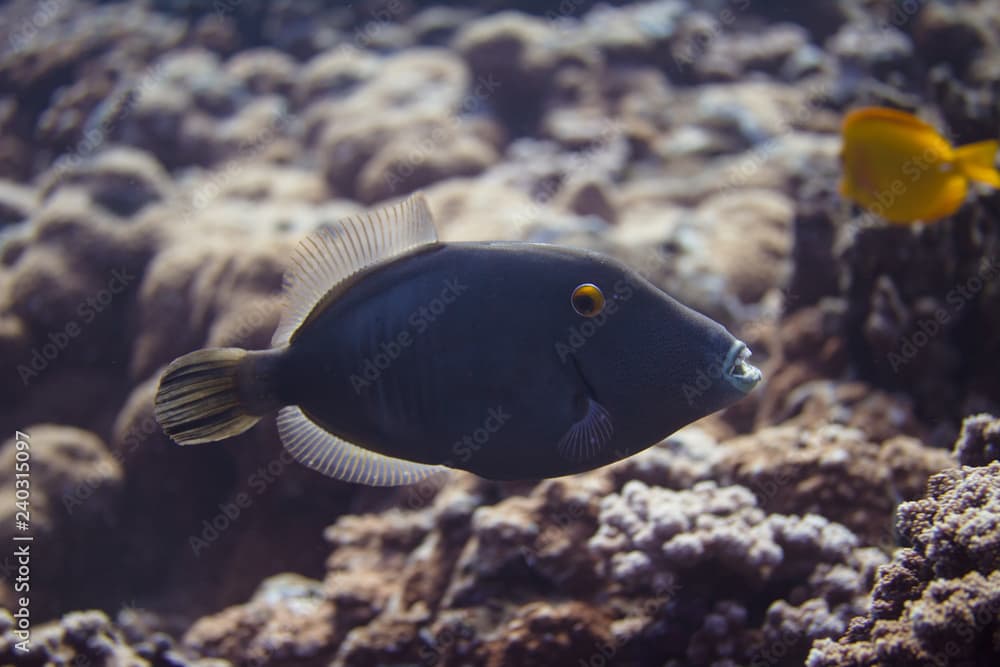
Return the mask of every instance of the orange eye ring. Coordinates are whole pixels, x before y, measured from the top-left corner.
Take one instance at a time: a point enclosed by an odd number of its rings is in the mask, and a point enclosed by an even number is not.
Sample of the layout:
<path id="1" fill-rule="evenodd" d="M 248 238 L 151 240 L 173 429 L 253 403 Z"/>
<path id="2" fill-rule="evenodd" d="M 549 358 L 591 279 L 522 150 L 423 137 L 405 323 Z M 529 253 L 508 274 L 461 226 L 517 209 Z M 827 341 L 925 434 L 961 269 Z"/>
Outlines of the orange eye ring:
<path id="1" fill-rule="evenodd" d="M 591 283 L 584 283 L 577 286 L 573 291 L 571 298 L 571 304 L 574 309 L 579 315 L 590 318 L 596 316 L 604 309 L 605 303 L 605 298 L 601 290 L 595 285 Z"/>

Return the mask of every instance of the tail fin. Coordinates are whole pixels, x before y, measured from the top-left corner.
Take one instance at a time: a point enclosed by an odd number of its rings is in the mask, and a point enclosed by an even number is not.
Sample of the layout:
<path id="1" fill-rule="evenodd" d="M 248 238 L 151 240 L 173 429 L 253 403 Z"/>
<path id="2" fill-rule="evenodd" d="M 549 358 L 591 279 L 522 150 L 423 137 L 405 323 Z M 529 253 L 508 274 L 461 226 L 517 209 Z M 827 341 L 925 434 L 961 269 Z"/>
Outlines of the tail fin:
<path id="1" fill-rule="evenodd" d="M 196 444 L 221 440 L 240 434 L 253 426 L 262 416 L 250 413 L 245 398 L 248 393 L 241 383 L 248 382 L 252 374 L 246 372 L 247 351 L 239 348 L 218 348 L 199 350 L 178 358 L 167 367 L 161 379 L 155 399 L 155 416 L 164 432 L 181 445 Z"/>
<path id="2" fill-rule="evenodd" d="M 988 140 L 965 145 L 955 149 L 955 160 L 960 171 L 970 179 L 988 184 L 995 188 L 1000 189 L 1000 175 L 995 164 L 995 160 L 1000 144 L 995 140 Z"/>

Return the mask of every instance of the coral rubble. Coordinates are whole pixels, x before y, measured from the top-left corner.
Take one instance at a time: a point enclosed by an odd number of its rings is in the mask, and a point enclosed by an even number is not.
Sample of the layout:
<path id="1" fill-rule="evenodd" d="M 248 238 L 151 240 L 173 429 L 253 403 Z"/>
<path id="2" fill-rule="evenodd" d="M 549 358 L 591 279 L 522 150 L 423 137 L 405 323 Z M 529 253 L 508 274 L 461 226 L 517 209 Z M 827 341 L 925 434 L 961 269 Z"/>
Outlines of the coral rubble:
<path id="1" fill-rule="evenodd" d="M 0 538 L 14 534 L 16 431 L 31 434 L 34 648 L 16 653 L 18 620 L 0 610 L 0 663 L 102 665 L 700 665 L 963 665 L 996 663 L 1000 657 L 999 477 L 1000 473 L 1000 196 L 983 188 L 949 219 L 930 225 L 890 225 L 851 207 L 837 195 L 839 124 L 848 108 L 879 104 L 916 111 L 961 143 L 993 137 L 1000 122 L 1000 4 L 987 0 L 955 2 L 697 3 L 680 0 L 616 3 L 473 3 L 462 7 L 424 2 L 13 2 L 0 9 L 0 371 Z M 151 403 L 161 369 L 175 357 L 202 346 L 267 347 L 281 312 L 281 286 L 293 245 L 315 227 L 423 189 L 448 241 L 499 239 L 579 245 L 621 258 L 678 299 L 723 322 L 753 348 L 767 382 L 745 400 L 612 467 L 562 479 L 501 484 L 457 472 L 414 487 L 372 490 L 331 481 L 297 464 L 279 447 L 273 419 L 218 447 L 176 447 L 158 430 Z M 16 608 L 12 563 L 0 553 L 0 604 Z"/>

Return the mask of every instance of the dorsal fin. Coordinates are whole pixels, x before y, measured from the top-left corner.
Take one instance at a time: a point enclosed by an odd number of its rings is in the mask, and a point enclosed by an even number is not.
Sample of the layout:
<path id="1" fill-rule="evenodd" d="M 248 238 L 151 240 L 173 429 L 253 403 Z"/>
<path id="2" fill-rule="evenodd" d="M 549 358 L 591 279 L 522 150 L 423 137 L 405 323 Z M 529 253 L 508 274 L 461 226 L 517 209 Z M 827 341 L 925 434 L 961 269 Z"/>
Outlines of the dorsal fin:
<path id="1" fill-rule="evenodd" d="M 322 225 L 299 244 L 293 255 L 293 267 L 286 276 L 285 290 L 286 308 L 272 340 L 272 347 L 283 347 L 289 343 L 294 333 L 309 317 L 312 312 L 339 285 L 361 271 L 377 263 L 402 254 L 419 246 L 436 242 L 437 237 L 432 216 L 424 196 L 418 192 L 398 204 L 340 220 L 336 223 Z"/>
<path id="2" fill-rule="evenodd" d="M 285 447 L 293 457 L 301 463 L 325 475 L 345 481 L 375 486 L 396 486 L 415 483 L 436 474 L 447 471 L 446 467 L 415 462 L 384 455 L 346 441 L 328 432 L 314 422 L 297 406 L 287 406 L 280 410 L 278 418 L 279 434 Z"/>

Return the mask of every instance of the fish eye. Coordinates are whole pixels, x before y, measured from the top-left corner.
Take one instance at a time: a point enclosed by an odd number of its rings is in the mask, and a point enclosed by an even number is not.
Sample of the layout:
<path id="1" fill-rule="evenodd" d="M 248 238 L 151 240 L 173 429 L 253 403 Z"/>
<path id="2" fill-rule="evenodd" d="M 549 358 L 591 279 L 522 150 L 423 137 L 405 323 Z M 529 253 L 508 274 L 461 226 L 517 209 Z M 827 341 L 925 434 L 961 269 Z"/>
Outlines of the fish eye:
<path id="1" fill-rule="evenodd" d="M 593 317 L 599 314 L 603 310 L 605 303 L 605 298 L 601 290 L 595 285 L 591 283 L 584 283 L 577 286 L 573 291 L 571 298 L 571 303 L 575 311 L 579 314 L 585 317 Z"/>

